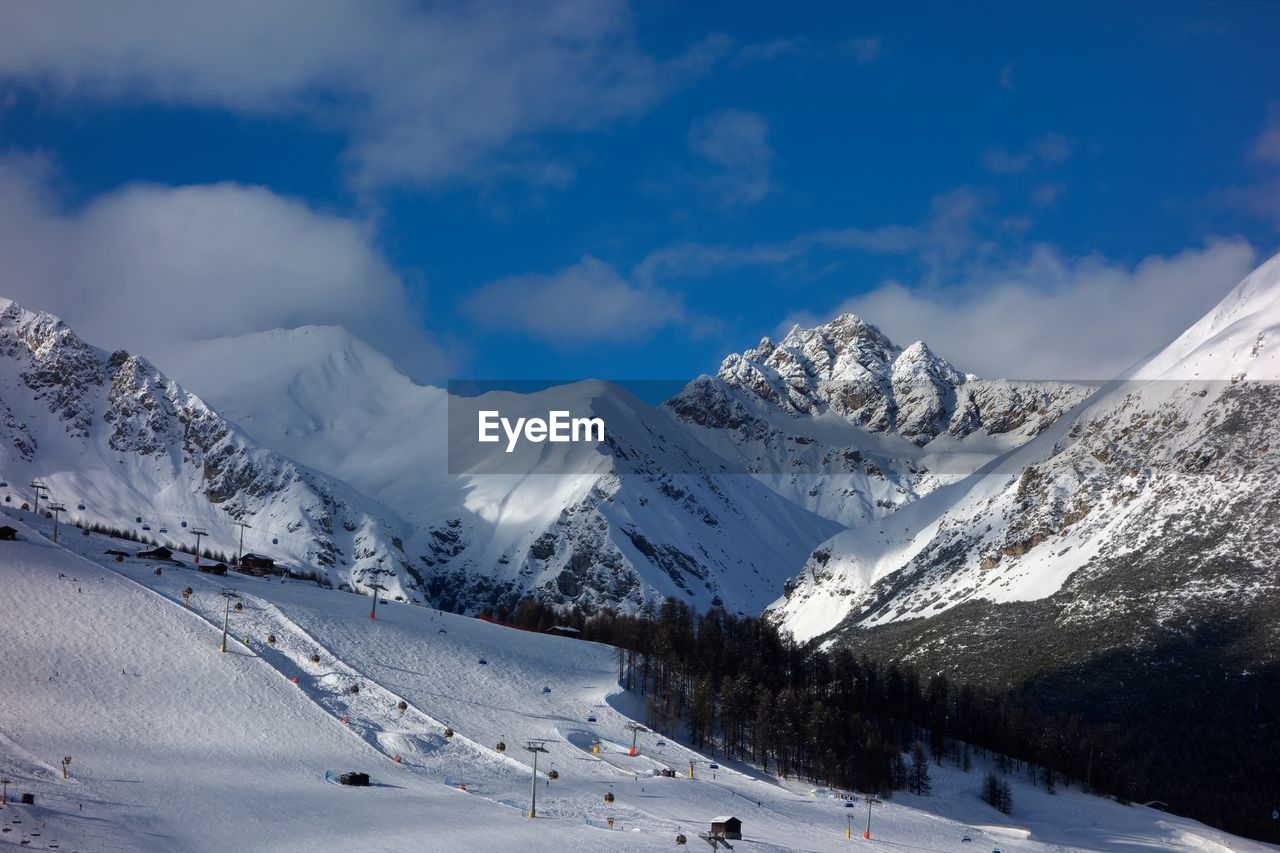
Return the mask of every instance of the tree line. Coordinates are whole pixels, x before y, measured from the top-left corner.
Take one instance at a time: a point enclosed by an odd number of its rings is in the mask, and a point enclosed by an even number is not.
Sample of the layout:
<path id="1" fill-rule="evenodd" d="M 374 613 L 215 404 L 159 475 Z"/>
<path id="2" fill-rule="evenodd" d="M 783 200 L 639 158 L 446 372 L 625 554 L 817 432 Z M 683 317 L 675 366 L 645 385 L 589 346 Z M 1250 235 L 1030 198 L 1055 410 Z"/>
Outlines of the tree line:
<path id="1" fill-rule="evenodd" d="M 735 616 L 717 608 L 698 615 L 686 604 L 673 598 L 637 613 L 565 611 L 533 598 L 485 615 L 522 627 L 543 631 L 557 625 L 578 628 L 582 638 L 618 647 L 619 681 L 645 698 L 649 726 L 660 733 L 687 738 L 692 744 L 732 759 L 747 761 L 785 777 L 797 776 L 831 787 L 884 796 L 896 790 L 929 793 L 928 764 L 948 762 L 969 771 L 975 753 L 991 760 L 1002 775 L 1018 773 L 1049 791 L 1070 783 L 1127 802 L 1131 796 L 1129 772 L 1121 759 L 1120 735 L 1113 726 L 1089 726 L 1077 716 L 1061 717 L 1041 709 L 1029 696 L 955 682 L 943 675 L 923 676 L 906 665 L 874 661 L 847 649 L 826 650 L 795 643 L 764 617 Z M 1005 813 L 1012 807 L 1008 784 L 996 784 L 989 802 Z"/>

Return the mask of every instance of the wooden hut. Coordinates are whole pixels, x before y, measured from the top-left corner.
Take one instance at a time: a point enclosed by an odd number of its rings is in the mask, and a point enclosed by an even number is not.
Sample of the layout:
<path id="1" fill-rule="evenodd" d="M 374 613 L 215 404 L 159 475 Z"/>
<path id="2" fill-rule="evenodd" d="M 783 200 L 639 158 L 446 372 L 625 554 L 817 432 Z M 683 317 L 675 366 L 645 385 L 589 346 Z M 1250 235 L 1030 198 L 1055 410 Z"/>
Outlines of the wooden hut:
<path id="1" fill-rule="evenodd" d="M 710 836 L 731 840 L 740 840 L 742 836 L 742 820 L 732 816 L 720 816 L 712 819 L 711 823 Z"/>

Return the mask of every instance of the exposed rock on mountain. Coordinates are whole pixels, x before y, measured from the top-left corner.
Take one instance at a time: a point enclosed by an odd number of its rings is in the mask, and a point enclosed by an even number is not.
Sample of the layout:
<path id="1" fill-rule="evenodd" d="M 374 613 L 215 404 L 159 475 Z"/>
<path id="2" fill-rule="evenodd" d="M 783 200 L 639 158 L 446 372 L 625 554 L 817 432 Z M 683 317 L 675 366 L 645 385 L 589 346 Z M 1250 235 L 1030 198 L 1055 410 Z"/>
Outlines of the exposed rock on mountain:
<path id="1" fill-rule="evenodd" d="M 1215 310 L 1162 351 L 1096 393 L 1079 409 L 989 466 L 868 529 L 842 533 L 815 551 L 791 595 L 774 610 L 801 637 L 814 637 L 839 626 L 836 636 L 850 637 L 880 625 L 902 657 L 957 666 L 975 640 L 1015 648 L 1024 629 L 1015 602 L 1038 602 L 1037 629 L 1069 636 L 1074 625 L 1086 626 L 1087 644 L 1069 653 L 1048 655 L 1059 663 L 1116 646 L 1139 648 L 1181 625 L 1183 631 L 1226 614 L 1243 620 L 1280 591 L 1280 539 L 1275 533 L 1280 507 L 1274 486 L 1280 479 L 1280 347 L 1280 263 L 1275 258 L 1239 285 Z M 1037 654 L 1027 649 L 1005 657 L 1005 676 L 1030 676 L 1038 666 L 1014 664 Z M 1280 625 L 1270 618 L 1256 624 L 1273 635 Z"/>
<path id="2" fill-rule="evenodd" d="M 995 456 L 1037 435 L 1090 391 L 1079 383 L 984 380 L 960 372 L 919 341 L 902 350 L 861 318 L 847 314 L 814 329 L 793 328 L 779 344 L 765 337 L 756 348 L 726 357 L 715 377 L 700 377 L 665 405 L 707 444 L 740 464 L 785 496 L 844 524 L 855 525 L 883 516 L 968 473 Z"/>
<path id="3" fill-rule="evenodd" d="M 311 327 L 194 344 L 175 371 L 264 444 L 336 476 L 388 506 L 411 525 L 402 542 L 431 599 L 455 609 L 477 609 L 535 594 L 557 602 L 634 608 L 670 594 L 703 608 L 715 605 L 756 613 L 782 592 L 783 583 L 810 550 L 840 527 L 784 500 L 693 439 L 670 416 L 605 383 L 587 382 L 526 394 L 494 392 L 481 398 L 450 397 L 444 390 L 415 384 L 376 351 L 339 329 Z M 509 417 L 542 416 L 554 409 L 603 417 L 609 428 L 604 444 L 527 444 L 508 456 L 500 445 L 475 446 L 476 412 L 482 405 Z"/>
<path id="4" fill-rule="evenodd" d="M 234 552 L 239 531 L 232 522 L 247 522 L 246 548 L 265 550 L 334 582 L 364 584 L 381 578 L 393 594 L 414 595 L 416 584 L 394 539 L 402 522 L 354 489 L 260 447 L 201 401 L 141 358 L 122 351 L 108 354 L 80 340 L 64 323 L 51 315 L 32 313 L 7 300 L 0 300 L 0 466 L 13 494 L 36 476 L 48 484 L 51 496 L 73 506 L 72 518 L 140 532 L 146 523 L 148 538 L 194 545 L 189 529 L 208 528 L 204 545 Z"/>

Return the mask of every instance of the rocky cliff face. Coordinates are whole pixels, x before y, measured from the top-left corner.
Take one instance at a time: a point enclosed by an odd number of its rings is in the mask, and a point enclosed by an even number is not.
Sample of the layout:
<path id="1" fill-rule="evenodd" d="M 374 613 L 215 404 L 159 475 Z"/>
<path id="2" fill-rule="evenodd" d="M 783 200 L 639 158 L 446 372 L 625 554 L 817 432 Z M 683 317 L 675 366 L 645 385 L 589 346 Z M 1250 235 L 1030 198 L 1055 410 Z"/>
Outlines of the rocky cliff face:
<path id="1" fill-rule="evenodd" d="M 363 584 L 380 580 L 395 594 L 414 596 L 417 583 L 396 545 L 395 517 L 352 489 L 256 445 L 230 423 L 145 360 L 122 351 L 108 354 L 82 341 L 57 317 L 30 312 L 6 300 L 0 313 L 0 465 L 13 493 L 23 499 L 22 486 L 35 476 L 48 483 L 53 497 L 73 506 L 72 519 L 139 531 L 145 522 L 150 538 L 177 543 L 187 529 L 208 528 L 207 546 L 234 552 L 238 520 L 250 524 L 245 547 L 266 552 L 337 583 Z"/>
<path id="2" fill-rule="evenodd" d="M 853 315 L 842 315 L 830 323 L 810 329 L 793 328 L 780 343 L 764 338 L 756 348 L 726 357 L 715 377 L 701 377 L 665 405 L 712 447 L 736 460 L 784 495 L 828 517 L 853 526 L 880 517 L 968 473 L 1001 452 L 1031 439 L 1086 396 L 1089 389 L 1076 383 L 986 380 L 962 373 L 919 341 L 902 350 L 876 328 Z"/>

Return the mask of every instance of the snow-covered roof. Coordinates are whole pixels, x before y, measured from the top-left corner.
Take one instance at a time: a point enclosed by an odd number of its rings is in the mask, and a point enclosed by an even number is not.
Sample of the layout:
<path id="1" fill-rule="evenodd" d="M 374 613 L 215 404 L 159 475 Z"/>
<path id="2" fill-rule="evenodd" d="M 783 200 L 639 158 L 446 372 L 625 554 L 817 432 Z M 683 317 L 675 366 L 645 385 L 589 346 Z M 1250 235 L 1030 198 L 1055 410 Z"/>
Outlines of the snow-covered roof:
<path id="1" fill-rule="evenodd" d="M 738 818 L 731 816 L 719 816 L 711 819 L 711 823 L 725 823 L 731 821 L 737 821 L 742 822 Z"/>

